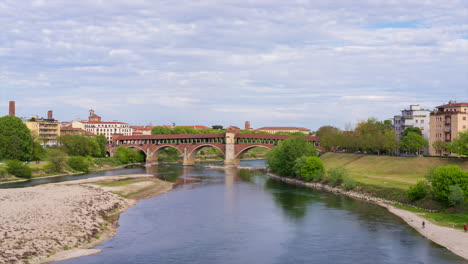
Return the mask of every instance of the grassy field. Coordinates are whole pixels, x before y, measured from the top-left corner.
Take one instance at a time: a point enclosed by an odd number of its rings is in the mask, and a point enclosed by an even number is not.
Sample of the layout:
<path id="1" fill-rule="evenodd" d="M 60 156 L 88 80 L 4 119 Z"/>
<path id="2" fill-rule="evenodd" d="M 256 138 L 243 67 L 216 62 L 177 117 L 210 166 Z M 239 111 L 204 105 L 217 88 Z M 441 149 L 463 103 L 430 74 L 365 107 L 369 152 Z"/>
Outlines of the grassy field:
<path id="1" fill-rule="evenodd" d="M 468 159 L 437 158 L 435 157 L 406 157 L 384 156 L 356 154 L 338 153 L 324 153 L 321 157 L 326 169 L 337 167 L 343 167 L 347 169 L 350 176 L 358 182 L 366 184 L 382 186 L 406 190 L 410 186 L 423 179 L 429 168 L 439 166 L 443 166 L 453 164 L 458 165 L 464 170 L 468 170 Z"/>

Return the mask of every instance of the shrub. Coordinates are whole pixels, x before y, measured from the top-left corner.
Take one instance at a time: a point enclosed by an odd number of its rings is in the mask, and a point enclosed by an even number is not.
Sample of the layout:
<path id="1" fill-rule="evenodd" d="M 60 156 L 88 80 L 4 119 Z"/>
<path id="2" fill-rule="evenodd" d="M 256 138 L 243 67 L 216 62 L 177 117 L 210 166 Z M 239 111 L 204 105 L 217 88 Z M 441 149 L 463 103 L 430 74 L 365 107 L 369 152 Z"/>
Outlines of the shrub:
<path id="1" fill-rule="evenodd" d="M 65 152 L 59 149 L 51 149 L 48 153 L 48 163 L 46 167 L 46 170 L 51 173 L 56 172 L 62 172 L 66 169 L 67 161 L 67 156 Z"/>
<path id="2" fill-rule="evenodd" d="M 68 159 L 67 163 L 71 169 L 72 168 L 73 170 L 85 172 L 89 172 L 89 165 L 84 157 L 78 156 L 73 156 Z"/>
<path id="3" fill-rule="evenodd" d="M 319 181 L 323 178 L 324 174 L 324 167 L 323 163 L 320 159 L 320 158 L 313 156 L 311 156 L 306 159 L 306 161 L 303 167 L 302 165 L 301 172 L 301 178 L 305 181 L 309 181 L 313 180 L 315 181 Z"/>
<path id="4" fill-rule="evenodd" d="M 297 158 L 294 163 L 293 169 L 294 175 L 295 176 L 299 178 L 301 176 L 301 172 L 302 168 L 305 164 L 307 159 L 307 156 L 303 156 L 298 158 Z"/>
<path id="5" fill-rule="evenodd" d="M 343 181 L 347 174 L 346 169 L 341 167 L 336 167 L 338 168 L 332 168 L 328 170 L 328 180 L 330 185 L 333 186 L 337 186 L 343 183 Z"/>
<path id="6" fill-rule="evenodd" d="M 318 152 L 313 145 L 302 137 L 292 137 L 294 138 L 289 138 L 281 142 L 275 147 L 267 153 L 266 160 L 267 164 L 271 171 L 281 176 L 285 176 L 292 177 L 295 173 L 293 169 L 296 159 L 303 156 L 317 156 Z"/>
<path id="7" fill-rule="evenodd" d="M 343 179 L 343 183 L 344 189 L 348 191 L 349 190 L 353 190 L 356 185 L 356 184 L 355 180 L 349 177 L 345 176 Z"/>
<path id="8" fill-rule="evenodd" d="M 409 200 L 414 201 L 422 199 L 427 195 L 429 191 L 429 187 L 425 181 L 419 181 L 417 184 L 412 186 L 408 189 L 407 194 Z"/>
<path id="9" fill-rule="evenodd" d="M 449 191 L 448 200 L 450 206 L 454 206 L 461 205 L 464 201 L 465 198 L 463 190 L 461 189 L 459 185 L 453 185 L 449 187 Z"/>
<path id="10" fill-rule="evenodd" d="M 449 203 L 448 197 L 450 193 L 450 187 L 453 185 L 457 185 L 463 190 L 465 197 L 468 192 L 468 173 L 464 172 L 459 166 L 453 165 L 446 165 L 448 166 L 437 167 L 434 171 L 432 178 L 432 188 L 435 198 L 447 204 Z"/>
<path id="11" fill-rule="evenodd" d="M 11 160 L 6 162 L 7 166 L 7 172 L 10 174 L 20 178 L 31 178 L 32 176 L 32 171 L 30 167 L 22 162 L 17 160 Z"/>

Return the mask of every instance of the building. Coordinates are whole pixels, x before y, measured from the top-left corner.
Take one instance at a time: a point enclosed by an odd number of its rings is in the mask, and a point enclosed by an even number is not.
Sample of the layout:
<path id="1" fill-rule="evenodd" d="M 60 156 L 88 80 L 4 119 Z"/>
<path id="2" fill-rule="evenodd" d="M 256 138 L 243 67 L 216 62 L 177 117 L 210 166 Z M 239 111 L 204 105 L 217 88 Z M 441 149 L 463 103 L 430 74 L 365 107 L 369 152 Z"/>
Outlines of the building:
<path id="1" fill-rule="evenodd" d="M 90 136 L 92 136 L 94 135 L 90 132 L 88 132 L 83 129 L 79 128 L 75 128 L 70 125 L 72 124 L 65 126 L 62 125 L 60 128 L 60 132 L 61 136 L 70 135 Z"/>
<path id="2" fill-rule="evenodd" d="M 120 134 L 126 136 L 132 135 L 132 129 L 127 123 L 115 121 L 108 122 L 102 121 L 101 117 L 95 114 L 94 110 L 89 110 L 89 114 L 88 121 L 72 121 L 72 128 L 80 128 L 86 131 L 95 135 L 101 135 L 99 134 L 105 135 L 108 141 L 111 142 L 113 134 Z"/>
<path id="3" fill-rule="evenodd" d="M 270 133 L 272 134 L 280 132 L 286 132 L 291 133 L 300 132 L 306 134 L 310 134 L 311 132 L 311 130 L 306 128 L 300 127 L 262 127 L 255 130 L 256 131 L 260 131 Z"/>
<path id="4" fill-rule="evenodd" d="M 145 125 L 147 126 L 131 126 L 132 130 L 132 135 L 151 135 L 151 132 L 154 127 L 155 126 L 149 125 Z"/>
<path id="5" fill-rule="evenodd" d="M 398 140 L 400 140 L 402 136 L 403 131 L 408 127 L 417 127 L 421 129 L 422 134 L 425 139 L 429 140 L 430 134 L 430 115 L 431 111 L 426 109 L 422 109 L 419 105 L 410 105 L 410 108 L 401 111 L 401 115 L 394 116 L 393 123 L 394 128 L 394 132 Z"/>
<path id="6" fill-rule="evenodd" d="M 430 129 L 431 133 L 429 141 L 431 155 L 436 155 L 451 154 L 440 150 L 436 150 L 433 145 L 438 141 L 442 141 L 447 143 L 451 143 L 453 139 L 458 137 L 459 132 L 467 130 L 468 126 L 468 103 L 456 103 L 455 101 L 451 101 L 447 104 L 435 107 L 438 108 L 430 114 Z"/>
<path id="7" fill-rule="evenodd" d="M 38 138 L 41 145 L 46 146 L 54 146 L 58 145 L 58 138 L 61 134 L 59 121 L 55 120 L 53 117 L 53 111 L 48 111 L 47 118 L 40 118 L 37 116 L 33 116 L 29 119 L 23 119 L 23 121 L 33 134 Z"/>

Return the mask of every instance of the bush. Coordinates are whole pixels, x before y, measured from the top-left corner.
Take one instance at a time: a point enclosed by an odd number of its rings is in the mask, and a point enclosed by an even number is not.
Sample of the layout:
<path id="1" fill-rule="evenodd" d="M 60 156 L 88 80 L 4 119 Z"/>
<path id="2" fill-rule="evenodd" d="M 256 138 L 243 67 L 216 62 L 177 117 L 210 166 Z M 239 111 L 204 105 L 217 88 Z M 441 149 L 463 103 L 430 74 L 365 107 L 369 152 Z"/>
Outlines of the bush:
<path id="1" fill-rule="evenodd" d="M 272 172 L 276 173 L 281 176 L 286 176 L 290 177 L 295 174 L 294 169 L 295 162 L 297 158 L 304 156 L 317 156 L 318 152 L 313 145 L 302 137 L 292 137 L 294 138 L 289 138 L 281 142 L 269 152 L 266 157 L 266 161 L 268 166 Z"/>
<path id="2" fill-rule="evenodd" d="M 10 174 L 20 178 L 28 178 L 28 179 L 32 177 L 32 171 L 30 167 L 22 162 L 17 160 L 11 160 L 6 162 L 7 166 L 7 172 Z"/>
<path id="3" fill-rule="evenodd" d="M 319 157 L 311 156 L 306 159 L 306 161 L 303 167 L 302 165 L 301 172 L 301 178 L 305 181 L 309 181 L 313 180 L 315 181 L 319 181 L 323 178 L 325 169 L 324 168 L 323 162 L 322 162 Z"/>
<path id="4" fill-rule="evenodd" d="M 121 146 L 119 146 L 116 151 L 115 156 L 122 164 L 135 163 L 140 162 L 144 162 L 145 158 L 143 154 L 138 151 L 128 148 Z"/>
<path id="5" fill-rule="evenodd" d="M 303 156 L 298 158 L 297 158 L 294 163 L 293 169 L 294 175 L 295 176 L 300 179 L 302 167 L 304 166 L 307 160 L 307 156 Z"/>
<path id="6" fill-rule="evenodd" d="M 348 191 L 354 189 L 356 185 L 356 184 L 355 180 L 349 177 L 345 176 L 343 179 L 343 183 L 344 189 Z"/>
<path id="7" fill-rule="evenodd" d="M 408 189 L 407 194 L 409 200 L 414 201 L 422 199 L 428 194 L 429 190 L 429 186 L 428 186 L 426 181 L 419 181 L 417 184 L 412 186 Z"/>
<path id="8" fill-rule="evenodd" d="M 89 172 L 89 165 L 85 158 L 80 156 L 73 156 L 68 159 L 67 163 L 71 169 L 72 168 L 73 170 L 85 172 Z"/>
<path id="9" fill-rule="evenodd" d="M 453 165 L 446 165 L 448 166 L 437 167 L 434 171 L 432 178 L 432 188 L 435 198 L 449 205 L 449 199 L 448 199 L 450 192 L 450 187 L 454 185 L 458 185 L 464 193 L 465 197 L 468 192 L 468 173 L 464 172 L 459 166 Z"/>
<path id="10" fill-rule="evenodd" d="M 51 173 L 58 172 L 62 172 L 66 169 L 67 161 L 67 156 L 65 152 L 59 149 L 51 149 L 48 153 L 48 163 L 46 166 L 46 170 Z"/>
<path id="11" fill-rule="evenodd" d="M 449 191 L 448 200 L 450 206 L 454 206 L 461 205 L 464 201 L 465 198 L 463 190 L 461 189 L 459 185 L 453 185 L 449 187 Z"/>
<path id="12" fill-rule="evenodd" d="M 337 186 L 343 183 L 343 181 L 347 174 L 346 169 L 341 167 L 336 167 L 338 168 L 332 168 L 328 170 L 328 180 L 330 185 L 333 186 Z"/>

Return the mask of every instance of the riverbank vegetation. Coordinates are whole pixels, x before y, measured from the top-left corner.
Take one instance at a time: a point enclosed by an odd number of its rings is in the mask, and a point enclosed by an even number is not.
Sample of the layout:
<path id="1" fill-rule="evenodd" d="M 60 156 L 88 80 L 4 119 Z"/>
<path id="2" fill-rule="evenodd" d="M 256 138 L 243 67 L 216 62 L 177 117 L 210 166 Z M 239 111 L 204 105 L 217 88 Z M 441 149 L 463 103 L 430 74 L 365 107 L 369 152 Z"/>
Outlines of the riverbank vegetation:
<path id="1" fill-rule="evenodd" d="M 371 118 L 366 121 L 361 121 L 354 129 L 349 127 L 346 131 L 342 131 L 335 127 L 331 126 L 324 126 L 318 129 L 316 135 L 320 137 L 321 146 L 327 149 L 327 151 L 339 152 L 377 154 L 394 155 L 398 154 L 413 155 L 418 155 L 428 148 L 429 144 L 427 140 L 423 138 L 421 130 L 417 127 L 408 127 L 403 131 L 401 139 L 398 141 L 394 132 L 391 120 L 379 121 L 375 118 Z M 453 153 L 463 156 L 468 156 L 468 131 L 458 133 L 460 135 L 450 143 L 439 141 L 433 142 L 433 147 L 439 153 Z"/>
<path id="2" fill-rule="evenodd" d="M 466 202 L 468 195 L 468 160 L 464 159 L 425 157 L 401 157 L 357 154 L 335 153 L 325 153 L 318 158 L 313 155 L 306 157 L 302 156 L 302 150 L 294 148 L 283 147 L 292 145 L 287 139 L 273 149 L 267 157 L 267 164 L 272 172 L 283 177 L 294 178 L 307 182 L 315 182 L 358 192 L 374 197 L 378 197 L 421 209 L 432 220 L 452 226 L 459 226 L 463 223 L 468 223 L 468 206 Z M 295 158 L 292 171 L 282 170 L 275 167 L 283 163 L 287 169 L 291 163 L 291 156 Z"/>

